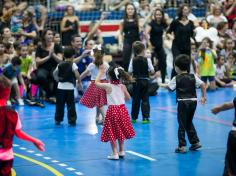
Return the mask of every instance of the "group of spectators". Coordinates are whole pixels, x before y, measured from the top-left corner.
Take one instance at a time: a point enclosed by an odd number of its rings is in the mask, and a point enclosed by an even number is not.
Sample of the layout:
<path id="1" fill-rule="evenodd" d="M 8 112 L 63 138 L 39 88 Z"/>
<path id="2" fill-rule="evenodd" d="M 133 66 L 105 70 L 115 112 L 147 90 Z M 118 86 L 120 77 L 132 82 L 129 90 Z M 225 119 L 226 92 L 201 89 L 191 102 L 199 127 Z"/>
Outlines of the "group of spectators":
<path id="1" fill-rule="evenodd" d="M 156 76 L 161 78 L 162 83 L 166 83 L 167 73 L 167 66 L 172 66 L 176 57 L 180 54 L 186 54 L 192 57 L 191 67 L 190 71 L 200 76 L 202 80 L 209 83 L 209 89 L 214 90 L 218 87 L 232 87 L 236 79 L 236 67 L 235 63 L 236 45 L 236 2 L 233 0 L 226 0 L 218 1 L 210 0 L 206 3 L 201 0 L 186 1 L 182 0 L 175 0 L 171 1 L 165 0 L 154 0 L 150 1 L 146 0 L 132 1 L 125 0 L 121 1 L 104 1 L 99 2 L 85 1 L 85 2 L 102 4 L 109 5 L 107 10 L 124 10 L 124 17 L 121 21 L 119 30 L 116 37 L 118 50 L 122 51 L 122 66 L 128 71 L 130 60 L 132 57 L 132 45 L 136 40 L 144 42 L 150 54 L 156 72 Z M 4 0 L 2 11 L 0 18 L 0 67 L 7 68 L 9 77 L 14 80 L 12 84 L 15 94 L 13 97 L 20 106 L 24 104 L 22 97 L 26 98 L 28 104 L 34 105 L 38 97 L 42 97 L 51 102 L 55 102 L 55 98 L 56 83 L 52 74 L 57 65 L 63 58 L 63 47 L 70 46 L 75 49 L 74 61 L 78 66 L 78 70 L 81 74 L 86 68 L 89 63 L 94 62 L 91 53 L 94 44 L 100 44 L 105 45 L 99 27 L 110 13 L 103 12 L 98 22 L 92 22 L 89 26 L 89 31 L 85 36 L 81 36 L 80 25 L 80 19 L 75 13 L 76 9 L 74 5 L 67 5 L 65 9 L 65 14 L 60 23 L 60 31 L 54 31 L 46 26 L 51 23 L 47 19 L 47 10 L 45 6 L 38 4 L 34 6 L 30 6 L 27 2 L 23 1 L 16 2 L 9 0 Z M 192 13 L 189 5 L 184 3 L 185 2 L 197 7 L 207 7 L 206 16 L 202 18 L 198 18 Z M 177 4 L 178 7 L 177 12 L 176 19 L 171 19 L 165 11 L 165 7 L 169 6 L 169 4 Z M 91 77 L 89 76 L 84 79 L 84 90 Z M 177 74 L 173 70 L 169 78 Z M 108 52 L 106 57 L 111 59 L 110 53 Z M 43 106 L 39 101 L 38 105 Z M 80 90 L 80 94 L 84 91 Z"/>

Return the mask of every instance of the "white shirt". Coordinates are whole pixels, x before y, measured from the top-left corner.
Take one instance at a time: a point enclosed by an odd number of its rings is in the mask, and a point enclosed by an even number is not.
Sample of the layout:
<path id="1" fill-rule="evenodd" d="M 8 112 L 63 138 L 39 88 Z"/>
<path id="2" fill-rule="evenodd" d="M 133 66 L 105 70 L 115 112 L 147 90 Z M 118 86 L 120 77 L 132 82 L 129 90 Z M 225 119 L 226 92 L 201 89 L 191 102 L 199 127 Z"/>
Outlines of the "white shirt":
<path id="1" fill-rule="evenodd" d="M 99 68 L 93 63 L 90 63 L 87 68 L 91 74 L 91 80 L 95 80 L 99 72 Z M 109 68 L 109 64 L 107 62 L 103 62 L 103 67 L 104 65 L 106 69 L 106 73 Z M 100 80 L 102 80 L 107 79 L 106 74 L 105 72 L 101 77 Z"/>
<path id="2" fill-rule="evenodd" d="M 120 84 L 116 85 L 114 84 L 108 83 L 112 90 L 110 94 L 107 94 L 107 104 L 110 105 L 120 105 L 125 104 L 125 98 L 124 91 L 122 90 L 124 90 L 123 86 L 125 85 Z"/>
<path id="3" fill-rule="evenodd" d="M 70 82 L 59 82 L 57 88 L 63 90 L 73 90 L 74 88 L 74 84 Z M 72 69 L 73 71 L 78 70 L 78 68 L 76 64 L 74 63 L 73 62 Z M 57 65 L 56 72 L 58 70 L 58 66 Z"/>

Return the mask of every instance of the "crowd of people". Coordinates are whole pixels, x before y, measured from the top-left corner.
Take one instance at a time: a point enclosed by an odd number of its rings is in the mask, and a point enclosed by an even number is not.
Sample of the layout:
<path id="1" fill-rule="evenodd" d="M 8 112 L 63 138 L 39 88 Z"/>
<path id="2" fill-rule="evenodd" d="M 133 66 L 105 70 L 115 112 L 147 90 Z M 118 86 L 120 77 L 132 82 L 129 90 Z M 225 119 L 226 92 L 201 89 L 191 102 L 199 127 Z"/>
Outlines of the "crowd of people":
<path id="1" fill-rule="evenodd" d="M 170 81 L 167 87 L 177 92 L 179 131 L 178 130 L 179 144 L 175 152 L 184 154 L 186 143 L 184 137 L 185 131 L 190 137 L 191 149 L 195 150 L 201 147 L 197 134 L 192 122 L 196 106 L 196 86 L 202 86 L 202 104 L 206 101 L 205 84 L 209 91 L 215 91 L 219 87 L 233 87 L 236 83 L 236 0 L 209 1 L 206 5 L 208 9 L 205 17 L 200 19 L 193 15 L 188 4 L 181 4 L 182 0 L 172 2 L 179 4 L 175 20 L 171 19 L 165 12 L 165 1 L 158 2 L 145 0 L 131 2 L 125 0 L 116 5 L 124 9 L 124 17 L 121 21 L 117 37 L 119 49 L 122 53 L 122 65 L 118 66 L 112 59 L 108 61 L 106 58 L 112 58 L 109 52 L 104 49 L 104 43 L 99 27 L 108 16 L 107 12 L 102 13 L 99 21 L 91 23 L 89 31 L 85 37 L 80 36 L 80 19 L 75 14 L 75 7 L 69 4 L 65 9 L 65 15 L 61 21 L 60 32 L 45 27 L 47 22 L 47 11 L 43 5 L 29 6 L 27 2 L 16 3 L 10 0 L 5 0 L 3 6 L 2 15 L 0 19 L 0 64 L 3 76 L 10 80 L 11 95 L 8 101 L 8 106 L 15 102 L 19 105 L 36 105 L 44 108 L 44 100 L 56 104 L 55 124 L 60 125 L 63 120 L 65 103 L 67 104 L 68 112 L 68 123 L 72 126 L 76 125 L 76 113 L 75 102 L 79 102 L 89 108 L 97 107 L 96 122 L 104 125 L 101 140 L 105 142 L 111 141 L 113 153 L 108 159 L 117 159 L 124 156 L 124 140 L 134 137 L 135 133 L 132 126 L 128 112 L 124 105 L 126 99 L 130 99 L 129 93 L 132 93 L 132 110 L 131 114 L 132 124 L 137 122 L 140 106 L 142 111 L 142 124 L 150 123 L 150 115 L 149 90 L 153 84 L 157 86 L 160 77 L 162 87 L 166 87 L 168 77 Z M 169 64 L 173 69 L 169 76 L 166 69 Z M 202 0 L 194 1 L 197 6 L 202 6 Z M 120 151 L 117 152 L 116 139 L 119 143 Z M 180 110 L 184 108 L 188 110 L 185 115 Z M 104 107 L 107 103 L 109 109 L 105 112 Z M 121 85 L 122 81 L 126 86 Z M 131 83 L 132 88 L 128 88 Z"/>

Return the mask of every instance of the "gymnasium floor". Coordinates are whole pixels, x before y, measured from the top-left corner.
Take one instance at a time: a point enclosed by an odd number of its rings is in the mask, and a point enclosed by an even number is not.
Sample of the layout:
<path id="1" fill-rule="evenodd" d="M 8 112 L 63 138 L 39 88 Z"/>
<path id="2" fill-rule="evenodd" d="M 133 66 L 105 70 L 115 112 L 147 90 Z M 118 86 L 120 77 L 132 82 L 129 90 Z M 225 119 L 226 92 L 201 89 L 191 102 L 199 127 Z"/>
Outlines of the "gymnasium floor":
<path id="1" fill-rule="evenodd" d="M 68 126 L 66 117 L 62 126 L 54 126 L 54 105 L 47 104 L 45 108 L 33 107 L 26 106 L 22 107 L 16 107 L 21 118 L 24 130 L 30 134 L 41 139 L 46 145 L 46 151 L 42 153 L 36 150 L 33 145 L 15 138 L 14 145 L 15 159 L 14 166 L 17 176 L 51 176 L 55 175 L 74 176 L 78 175 L 97 176 L 173 176 L 218 176 L 222 175 L 226 146 L 227 136 L 231 126 L 234 114 L 233 110 L 222 113 L 216 116 L 210 113 L 210 109 L 215 105 L 227 101 L 231 101 L 236 94 L 236 90 L 229 88 L 207 93 L 207 104 L 203 107 L 199 102 L 194 121 L 200 139 L 203 146 L 201 150 L 194 152 L 189 151 L 187 154 L 177 154 L 173 152 L 177 144 L 177 125 L 175 95 L 174 93 L 170 93 L 166 90 L 161 89 L 158 96 L 150 97 L 151 111 L 151 124 L 141 124 L 141 115 L 138 122 L 134 126 L 136 133 L 136 138 L 129 140 L 125 143 L 126 153 L 126 158 L 118 161 L 110 161 L 105 158 L 112 152 L 109 143 L 104 143 L 100 142 L 101 126 L 96 126 L 94 121 L 95 113 L 95 109 L 88 109 L 76 103 L 78 119 L 76 128 Z M 131 108 L 131 102 L 127 102 L 127 106 L 130 111 Z"/>

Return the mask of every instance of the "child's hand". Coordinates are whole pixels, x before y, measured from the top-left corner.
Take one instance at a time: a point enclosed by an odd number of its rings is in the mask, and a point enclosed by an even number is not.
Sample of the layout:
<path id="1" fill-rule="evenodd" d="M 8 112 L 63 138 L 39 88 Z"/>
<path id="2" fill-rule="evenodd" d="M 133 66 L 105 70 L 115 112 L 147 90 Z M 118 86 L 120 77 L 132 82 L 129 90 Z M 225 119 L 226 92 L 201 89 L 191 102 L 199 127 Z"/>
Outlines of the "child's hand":
<path id="1" fill-rule="evenodd" d="M 201 99 L 201 103 L 203 106 L 206 102 L 206 99 L 207 98 L 203 97 Z"/>
<path id="2" fill-rule="evenodd" d="M 34 143 L 35 146 L 41 151 L 45 151 L 45 147 L 44 149 L 45 144 L 41 141 L 40 140 L 36 140 Z"/>
<path id="3" fill-rule="evenodd" d="M 211 109 L 211 112 L 216 115 L 216 114 L 220 112 L 220 108 L 219 107 L 215 107 Z"/>

